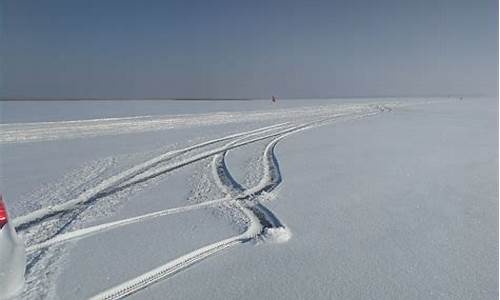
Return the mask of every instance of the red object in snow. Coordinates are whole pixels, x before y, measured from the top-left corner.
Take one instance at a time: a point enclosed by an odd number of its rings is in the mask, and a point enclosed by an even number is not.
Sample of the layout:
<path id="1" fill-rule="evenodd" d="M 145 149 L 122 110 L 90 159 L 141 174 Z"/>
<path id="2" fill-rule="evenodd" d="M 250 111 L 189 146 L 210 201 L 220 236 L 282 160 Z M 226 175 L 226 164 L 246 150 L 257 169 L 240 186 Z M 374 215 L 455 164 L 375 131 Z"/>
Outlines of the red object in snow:
<path id="1" fill-rule="evenodd" d="M 6 207 L 1 195 L 0 196 L 0 229 L 2 229 L 8 221 L 8 216 Z"/>

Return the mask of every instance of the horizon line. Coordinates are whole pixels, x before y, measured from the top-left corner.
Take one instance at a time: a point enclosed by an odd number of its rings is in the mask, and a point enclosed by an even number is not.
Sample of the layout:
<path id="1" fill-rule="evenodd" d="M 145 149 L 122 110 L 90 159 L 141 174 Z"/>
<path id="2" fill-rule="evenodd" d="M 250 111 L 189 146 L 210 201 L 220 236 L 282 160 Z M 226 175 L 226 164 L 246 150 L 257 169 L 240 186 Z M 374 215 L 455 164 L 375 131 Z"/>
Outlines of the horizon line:
<path id="1" fill-rule="evenodd" d="M 167 101 L 247 101 L 271 99 L 271 95 L 267 98 L 263 97 L 156 97 L 158 96 L 150 97 L 69 97 L 51 97 L 47 96 L 33 97 L 16 97 L 0 96 L 0 101 L 79 101 L 118 101 L 122 100 L 125 101 L 144 100 Z M 362 96 L 319 96 L 287 97 L 281 97 L 277 96 L 278 99 L 290 100 L 313 99 L 352 99 L 375 98 L 390 98 L 403 97 L 407 98 L 430 97 L 498 97 L 498 95 L 490 95 L 477 93 L 465 94 L 453 94 L 433 94 L 411 95 L 384 95 Z"/>

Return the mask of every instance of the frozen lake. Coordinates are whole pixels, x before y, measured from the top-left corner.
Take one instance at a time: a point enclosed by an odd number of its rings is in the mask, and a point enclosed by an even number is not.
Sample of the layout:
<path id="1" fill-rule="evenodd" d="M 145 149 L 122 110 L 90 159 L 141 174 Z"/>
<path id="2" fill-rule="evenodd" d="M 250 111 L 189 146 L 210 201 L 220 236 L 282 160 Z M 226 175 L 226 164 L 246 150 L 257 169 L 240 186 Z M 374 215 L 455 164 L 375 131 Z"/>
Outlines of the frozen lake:
<path id="1" fill-rule="evenodd" d="M 122 291 L 130 291 L 130 298 L 220 299 L 224 298 L 263 299 L 342 299 L 391 298 L 490 299 L 498 296 L 498 99 L 480 98 L 370 98 L 366 99 L 294 100 L 212 101 L 86 101 L 0 102 L 0 188 L 29 252 L 24 298 L 86 299 L 93 296 L 123 297 Z"/>

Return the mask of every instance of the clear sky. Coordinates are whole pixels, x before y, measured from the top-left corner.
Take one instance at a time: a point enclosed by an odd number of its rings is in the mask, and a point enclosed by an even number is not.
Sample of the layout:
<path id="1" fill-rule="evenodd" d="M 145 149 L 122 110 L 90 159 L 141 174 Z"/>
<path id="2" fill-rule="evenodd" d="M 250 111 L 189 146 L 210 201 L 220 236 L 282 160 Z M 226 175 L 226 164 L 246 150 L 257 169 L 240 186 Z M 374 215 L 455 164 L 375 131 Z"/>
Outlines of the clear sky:
<path id="1" fill-rule="evenodd" d="M 0 48 L 1 58 L 0 96 L 5 97 L 248 97 L 268 97 L 273 94 L 285 97 L 413 95 L 480 94 L 496 95 L 498 82 L 498 0 L 349 0 L 301 1 L 285 0 L 219 1 L 165 0 L 161 1 L 101 0 L 0 0 Z"/>

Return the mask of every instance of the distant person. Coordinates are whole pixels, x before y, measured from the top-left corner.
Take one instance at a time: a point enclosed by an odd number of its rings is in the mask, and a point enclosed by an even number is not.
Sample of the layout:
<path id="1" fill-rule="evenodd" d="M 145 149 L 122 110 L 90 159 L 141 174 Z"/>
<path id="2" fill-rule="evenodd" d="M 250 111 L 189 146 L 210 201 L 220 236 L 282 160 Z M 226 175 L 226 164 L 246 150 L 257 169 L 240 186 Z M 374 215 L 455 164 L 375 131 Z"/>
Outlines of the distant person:
<path id="1" fill-rule="evenodd" d="M 272 97 L 272 102 L 275 103 L 276 103 L 277 99 L 277 97 L 273 96 Z"/>

